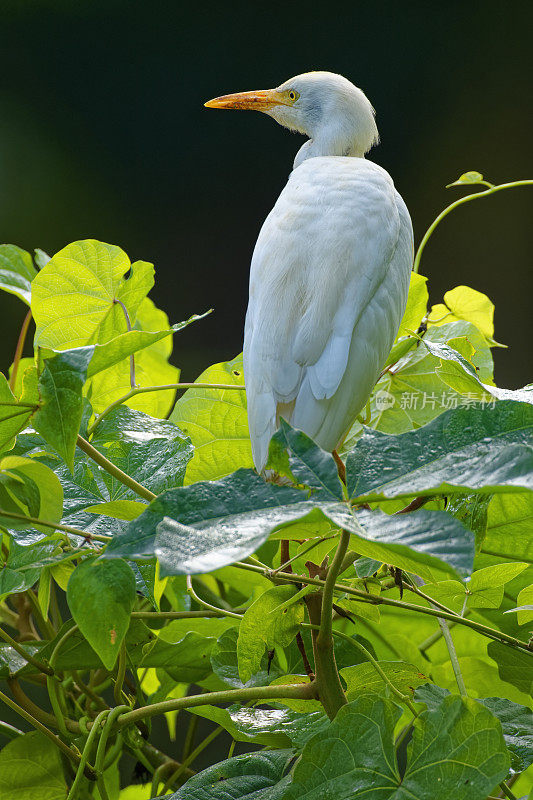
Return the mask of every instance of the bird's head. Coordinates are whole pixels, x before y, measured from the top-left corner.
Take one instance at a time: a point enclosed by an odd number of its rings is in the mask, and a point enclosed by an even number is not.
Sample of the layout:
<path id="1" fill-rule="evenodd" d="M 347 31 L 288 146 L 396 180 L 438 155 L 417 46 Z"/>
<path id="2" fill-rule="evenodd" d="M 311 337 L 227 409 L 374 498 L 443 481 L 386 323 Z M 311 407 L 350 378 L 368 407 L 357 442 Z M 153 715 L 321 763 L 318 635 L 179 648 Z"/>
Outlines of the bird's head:
<path id="1" fill-rule="evenodd" d="M 218 97 L 204 104 L 210 108 L 241 110 L 256 110 L 268 114 L 283 126 L 306 135 L 310 139 L 299 152 L 295 161 L 295 166 L 307 158 L 319 155 L 346 156 L 363 156 L 379 139 L 372 106 L 363 92 L 341 75 L 328 72 L 309 72 L 290 79 L 274 89 L 243 92 Z"/>

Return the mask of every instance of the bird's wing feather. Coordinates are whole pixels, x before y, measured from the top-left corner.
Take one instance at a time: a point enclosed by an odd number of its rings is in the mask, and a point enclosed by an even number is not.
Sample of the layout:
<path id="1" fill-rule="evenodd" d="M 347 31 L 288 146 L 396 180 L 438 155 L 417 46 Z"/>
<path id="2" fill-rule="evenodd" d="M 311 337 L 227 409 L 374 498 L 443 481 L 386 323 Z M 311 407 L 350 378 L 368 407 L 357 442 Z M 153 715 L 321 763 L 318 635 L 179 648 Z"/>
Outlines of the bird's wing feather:
<path id="1" fill-rule="evenodd" d="M 316 438 L 319 444 L 328 443 L 343 420 L 332 421 L 329 437 L 320 437 L 320 430 L 342 386 L 354 350 L 358 345 L 357 332 L 365 319 L 368 326 L 368 310 L 390 295 L 390 284 L 397 281 L 391 271 L 401 231 L 406 225 L 399 210 L 397 196 L 391 180 L 385 171 L 365 159 L 320 157 L 307 160 L 295 170 L 260 232 L 252 261 L 250 281 L 250 299 L 246 321 L 244 354 L 250 431 L 256 466 L 261 469 L 266 459 L 269 440 L 276 428 L 279 406 L 294 408 L 292 422 Z M 406 297 L 403 287 L 398 286 L 398 302 L 389 301 L 387 311 L 392 307 L 391 324 L 385 324 L 385 334 L 376 329 L 372 334 L 385 344 L 373 348 L 382 362 L 387 353 L 401 318 Z M 351 382 L 362 378 L 369 371 L 376 380 L 374 360 L 366 351 L 366 336 L 361 337 L 357 367 L 350 366 Z M 402 254 L 402 268 L 408 279 L 411 259 Z M 350 414 L 354 403 L 348 401 Z"/>

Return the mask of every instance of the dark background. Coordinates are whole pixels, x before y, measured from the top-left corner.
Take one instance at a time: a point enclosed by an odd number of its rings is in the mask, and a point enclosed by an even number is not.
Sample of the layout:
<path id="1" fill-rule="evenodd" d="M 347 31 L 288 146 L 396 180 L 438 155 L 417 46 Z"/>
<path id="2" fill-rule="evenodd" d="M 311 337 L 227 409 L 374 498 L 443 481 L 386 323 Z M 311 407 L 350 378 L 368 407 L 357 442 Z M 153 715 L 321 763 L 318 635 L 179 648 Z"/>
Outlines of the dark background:
<path id="1" fill-rule="evenodd" d="M 229 91 L 271 87 L 304 70 L 323 69 L 341 72 L 364 89 L 375 106 L 382 144 L 370 155 L 391 173 L 412 214 L 417 242 L 436 214 L 464 190 L 443 188 L 465 170 L 478 170 L 495 183 L 533 177 L 531 90 L 533 6 L 530 2 L 380 2 L 234 3 L 107 2 L 0 0 L 1 55 L 0 116 L 0 239 L 28 248 L 40 247 L 52 254 L 72 240 L 91 237 L 121 245 L 132 258 L 154 261 L 158 279 L 152 295 L 174 322 L 213 306 L 215 314 L 175 337 L 175 361 L 191 379 L 210 363 L 240 352 L 250 256 L 261 224 L 285 182 L 301 141 L 262 115 L 214 112 L 203 108 L 203 101 Z M 518 387 L 531 380 L 529 345 L 531 330 L 533 189 L 523 188 L 464 206 L 444 223 L 425 252 L 421 271 L 429 276 L 432 302 L 438 302 L 445 290 L 464 282 L 488 294 L 496 303 L 496 337 L 511 348 L 495 352 L 499 385 Z M 9 367 L 25 307 L 5 293 L 0 299 L 0 367 Z"/>

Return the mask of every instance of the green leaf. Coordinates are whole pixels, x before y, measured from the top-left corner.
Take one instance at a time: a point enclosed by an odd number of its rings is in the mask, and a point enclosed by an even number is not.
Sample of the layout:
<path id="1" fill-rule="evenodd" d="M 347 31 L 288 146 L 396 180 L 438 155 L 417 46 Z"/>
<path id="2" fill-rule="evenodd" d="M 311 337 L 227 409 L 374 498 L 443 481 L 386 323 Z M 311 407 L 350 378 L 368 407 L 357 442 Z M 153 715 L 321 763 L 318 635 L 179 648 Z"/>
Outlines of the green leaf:
<path id="1" fill-rule="evenodd" d="M 331 499 L 343 500 L 342 486 L 339 479 L 337 467 L 332 455 L 326 452 L 316 445 L 314 441 L 301 431 L 293 428 L 282 418 L 279 430 L 275 433 L 272 442 L 288 451 L 292 457 L 290 461 L 290 471 L 298 483 L 313 490 L 313 496 L 323 495 Z"/>
<path id="2" fill-rule="evenodd" d="M 417 273 L 412 272 L 410 278 L 410 282 L 408 298 L 406 309 L 400 325 L 396 341 L 405 336 L 411 331 L 417 331 L 426 313 L 429 296 L 427 288 L 427 278 Z"/>
<path id="3" fill-rule="evenodd" d="M 490 495 L 466 494 L 457 494 L 448 498 L 448 502 L 446 506 L 446 512 L 458 519 L 470 530 L 475 534 L 476 552 L 479 552 L 484 540 L 486 534 L 488 517 L 488 508 L 492 498 Z"/>
<path id="4" fill-rule="evenodd" d="M 125 521 L 131 521 L 137 518 L 147 508 L 146 503 L 124 499 L 105 502 L 88 507 L 84 510 L 87 512 L 105 516 Z"/>
<path id="5" fill-rule="evenodd" d="M 252 743 L 275 748 L 291 747 L 291 741 L 283 731 L 273 726 L 268 729 L 254 729 L 249 725 L 246 733 L 238 723 L 239 719 L 239 712 L 243 711 L 242 707 L 234 705 L 227 708 L 206 705 L 190 709 L 192 713 L 209 720 L 223 727 L 235 741 Z M 279 710 L 277 714 L 282 717 L 285 713 L 292 713 Z M 251 709 L 244 709 L 245 713 Z M 264 710 L 263 714 L 269 714 Z M 269 712 L 273 715 L 277 712 Z"/>
<path id="6" fill-rule="evenodd" d="M 505 743 L 511 755 L 511 766 L 516 771 L 524 771 L 533 761 L 533 714 L 530 708 L 520 705 L 499 697 L 490 697 L 476 700 L 491 712 L 501 723 Z M 433 685 L 426 685 L 416 690 L 415 701 L 424 703 L 431 710 L 437 709 L 442 701 L 449 693 L 446 689 Z"/>
<path id="7" fill-rule="evenodd" d="M 533 539 L 531 535 L 533 524 L 533 493 L 529 492 L 496 495 L 492 498 L 488 508 L 487 532 L 483 545 L 483 551 L 498 557 L 521 560 L 533 561 Z"/>
<path id="8" fill-rule="evenodd" d="M 511 765 L 515 771 L 525 771 L 533 762 L 533 713 L 530 708 L 516 704 L 503 698 L 495 697 L 478 700 L 501 722 L 505 743 L 511 755 Z"/>
<path id="9" fill-rule="evenodd" d="M 461 390 L 451 390 L 444 378 L 437 373 L 441 361 L 413 336 L 404 346 L 400 341 L 396 347 L 400 349 L 396 354 L 397 362 L 389 360 L 389 364 L 394 364 L 393 370 L 386 372 L 376 385 L 370 400 L 370 427 L 388 433 L 402 433 L 424 425 L 447 410 L 463 406 L 472 406 L 473 398 L 461 395 Z M 473 347 L 474 352 L 469 358 L 480 380 L 486 383 L 492 383 L 493 365 L 491 353 L 484 337 L 471 322 L 458 321 L 430 328 L 422 339 L 428 345 L 458 347 L 458 342 L 467 340 L 471 352 Z M 346 438 L 343 451 L 348 450 L 362 433 L 362 427 L 359 420 L 352 427 Z M 464 391 L 472 393 L 472 386 L 469 382 Z M 476 383 L 476 398 L 480 392 Z M 409 345 L 407 352 L 401 352 Z"/>
<path id="10" fill-rule="evenodd" d="M 512 563 L 510 564 L 500 564 L 476 570 L 473 574 L 467 586 L 468 594 L 468 606 L 478 608 L 499 608 L 502 602 L 504 593 L 504 585 L 513 579 L 529 566 L 525 563 Z"/>
<path id="11" fill-rule="evenodd" d="M 4 510 L 38 518 L 51 522 L 60 522 L 63 506 L 63 492 L 62 485 L 53 471 L 43 464 L 34 459 L 13 456 L 4 456 L 0 461 L 0 505 Z M 12 530 L 34 528 L 49 536 L 51 532 L 49 527 L 32 526 L 32 523 L 0 517 L 0 524 Z"/>
<path id="12" fill-rule="evenodd" d="M 286 800 L 346 800 L 369 793 L 378 800 L 405 800 L 416 797 L 420 800 L 446 800 L 450 797 L 459 797 L 463 800 L 481 800 L 507 775 L 509 763 L 499 722 L 475 701 L 452 696 L 444 698 L 436 710 L 423 712 L 414 723 L 415 728 L 412 741 L 408 747 L 406 772 L 401 779 L 398 771 L 393 739 L 394 729 L 401 712 L 395 704 L 372 695 L 364 695 L 355 701 L 342 707 L 327 730 L 317 735 L 305 745 L 301 758 L 294 770 L 293 781 L 285 796 Z"/>
<path id="13" fill-rule="evenodd" d="M 311 711 L 307 713 L 300 713 L 290 709 L 267 709 L 232 706 L 227 709 L 230 718 L 235 728 L 239 733 L 252 739 L 258 736 L 264 737 L 268 736 L 273 740 L 281 737 L 298 747 L 303 747 L 306 742 L 316 734 L 329 726 L 329 720 L 323 711 Z"/>
<path id="14" fill-rule="evenodd" d="M 470 171 L 463 174 L 454 182 L 446 186 L 446 188 L 453 186 L 470 185 L 474 184 L 474 185 L 482 183 L 484 179 L 482 174 L 476 171 Z"/>
<path id="15" fill-rule="evenodd" d="M 70 578 L 67 589 L 67 600 L 73 617 L 88 642 L 98 654 L 107 669 L 113 669 L 130 620 L 130 615 L 135 599 L 135 580 L 132 570 L 124 561 L 117 559 L 107 560 L 87 559 L 79 564 Z"/>
<path id="16" fill-rule="evenodd" d="M 186 484 L 191 484 L 203 480 L 214 480 L 227 475 L 240 467 L 253 467 L 246 409 L 246 399 L 244 390 L 189 389 L 177 402 L 171 415 L 170 419 L 189 435 L 195 448 L 194 456 L 187 471 Z M 244 386 L 242 355 L 231 361 L 213 365 L 201 374 L 195 382 Z"/>
<path id="17" fill-rule="evenodd" d="M 237 655 L 240 679 L 245 683 L 260 669 L 263 656 L 266 648 L 273 649 L 277 646 L 285 647 L 293 640 L 304 617 L 304 609 L 303 604 L 294 604 L 285 608 L 277 613 L 272 613 L 282 604 L 294 597 L 299 592 L 296 586 L 275 586 L 262 594 L 247 610 L 240 624 L 237 646 Z"/>
<path id="18" fill-rule="evenodd" d="M 293 750 L 279 750 L 268 752 L 249 753 L 226 760 L 209 767 L 188 780 L 185 785 L 172 795 L 168 796 L 168 800 L 219 800 L 224 797 L 234 800 L 282 800 L 288 781 L 284 776 L 289 767 L 294 754 Z"/>
<path id="19" fill-rule="evenodd" d="M 348 701 L 356 699 L 361 694 L 382 694 L 387 684 L 369 661 L 341 669 L 340 674 L 347 684 L 346 693 Z M 429 678 L 425 675 L 414 665 L 406 662 L 398 661 L 380 661 L 379 665 L 391 683 L 401 692 L 412 696 L 417 687 L 428 683 Z"/>
<path id="20" fill-rule="evenodd" d="M 467 286 L 458 286 L 444 294 L 444 304 L 438 304 L 433 306 L 428 317 L 428 324 L 438 325 L 444 322 L 448 323 L 460 319 L 468 321 L 474 324 L 487 340 L 491 340 L 494 334 L 494 305 L 486 295 Z"/>
<path id="21" fill-rule="evenodd" d="M 0 373 L 0 452 L 11 449 L 13 446 L 16 435 L 26 427 L 33 413 L 34 409 L 17 405 L 17 400 L 10 388 L 7 380 L 3 373 Z"/>
<path id="22" fill-rule="evenodd" d="M 229 628 L 221 634 L 211 653 L 211 665 L 214 673 L 225 683 L 234 688 L 268 685 L 280 673 L 277 669 L 275 658 L 270 667 L 263 646 L 263 658 L 257 670 L 245 684 L 241 679 L 239 673 L 237 652 L 238 628 Z"/>
<path id="23" fill-rule="evenodd" d="M 39 732 L 31 732 L 18 737 L 7 744 L 0 752 L 0 797 L 4 800 L 57 800 L 66 796 L 67 788 L 64 777 L 59 750 L 49 739 Z"/>
<path id="24" fill-rule="evenodd" d="M 135 381 L 137 386 L 142 387 L 170 385 L 175 384 L 179 377 L 179 370 L 168 362 L 173 346 L 171 336 L 161 338 L 156 336 L 152 343 L 135 354 Z M 86 391 L 95 413 L 100 413 L 112 403 L 121 398 L 131 390 L 130 359 L 124 359 L 108 368 L 99 371 L 87 382 Z M 130 407 L 156 417 L 166 417 L 170 409 L 177 390 L 171 389 L 137 394 L 125 402 Z M 134 327 L 142 331 L 157 332 L 170 329 L 167 315 L 155 306 L 149 298 L 145 298 L 139 306 Z"/>
<path id="25" fill-rule="evenodd" d="M 72 471 L 74 463 L 74 453 L 81 422 L 83 408 L 82 391 L 86 378 L 88 364 L 92 354 L 90 348 L 80 348 L 79 350 L 62 353 L 46 360 L 38 382 L 41 404 L 33 419 L 33 426 L 43 437 L 63 458 Z"/>
<path id="26" fill-rule="evenodd" d="M 460 489 L 485 493 L 500 491 L 519 491 L 524 488 L 533 488 L 533 449 L 530 445 L 533 426 L 533 408 L 527 404 L 501 400 L 494 408 L 458 408 L 444 413 L 422 428 L 395 437 L 368 430 L 350 453 L 347 460 L 347 485 L 352 498 L 367 502 L 401 496 L 443 494 Z M 385 473 L 388 480 L 382 481 Z"/>
<path id="27" fill-rule="evenodd" d="M 528 653 L 507 647 L 499 642 L 493 641 L 488 644 L 487 651 L 489 656 L 496 662 L 499 675 L 501 679 L 510 683 L 522 692 L 531 695 L 533 690 L 533 657 Z"/>
<path id="28" fill-rule="evenodd" d="M 517 597 L 518 610 L 517 619 L 519 625 L 523 625 L 529 623 L 533 618 L 533 583 L 520 591 Z"/>
<path id="29" fill-rule="evenodd" d="M 31 284 L 37 273 L 33 265 L 32 259 L 29 253 L 14 245 L 6 244 L 0 245 L 0 289 L 1 289 L 16 296 L 29 306 L 31 301 Z"/>
<path id="30" fill-rule="evenodd" d="M 162 330 L 142 329 L 133 329 L 122 333 L 106 342 L 93 345 L 93 356 L 89 365 L 87 376 L 91 377 L 98 373 L 115 365 L 127 358 L 131 355 L 154 345 L 173 334 L 183 329 L 193 322 L 203 319 L 210 312 L 200 315 L 193 315 L 188 320 L 169 326 L 165 326 Z M 149 308 L 156 321 L 165 313 L 151 307 L 151 302 L 147 297 L 140 306 L 138 315 L 146 324 Z M 165 322 L 166 315 L 160 319 Z"/>
<path id="31" fill-rule="evenodd" d="M 69 349 L 83 345 L 106 341 L 127 329 L 124 312 L 119 301 L 125 305 L 133 326 L 139 305 L 153 285 L 153 266 L 144 262 L 137 262 L 132 265 L 126 253 L 116 246 L 89 239 L 72 243 L 53 256 L 36 277 L 32 285 L 32 311 L 36 326 L 35 344 L 54 349 Z M 130 277 L 124 277 L 130 271 Z"/>

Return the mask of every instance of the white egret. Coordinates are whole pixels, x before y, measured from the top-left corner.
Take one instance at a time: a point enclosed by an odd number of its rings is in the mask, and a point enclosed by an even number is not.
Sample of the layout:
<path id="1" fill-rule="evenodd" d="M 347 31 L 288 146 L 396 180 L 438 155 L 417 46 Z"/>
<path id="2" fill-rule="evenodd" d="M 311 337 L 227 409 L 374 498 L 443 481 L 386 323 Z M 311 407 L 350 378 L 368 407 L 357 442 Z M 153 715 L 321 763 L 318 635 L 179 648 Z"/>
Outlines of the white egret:
<path id="1" fill-rule="evenodd" d="M 205 106 L 212 108 L 263 111 L 280 124 L 310 137 L 297 153 L 289 180 L 261 229 L 252 258 L 249 301 L 244 336 L 244 370 L 253 458 L 258 472 L 263 470 L 267 460 L 269 442 L 282 417 L 311 437 L 322 449 L 334 452 L 370 396 L 397 333 L 405 309 L 413 257 L 413 237 L 410 216 L 387 171 L 363 157 L 378 140 L 374 111 L 365 94 L 342 76 L 327 72 L 311 72 L 292 78 L 274 89 L 230 94 L 210 100 Z"/>

